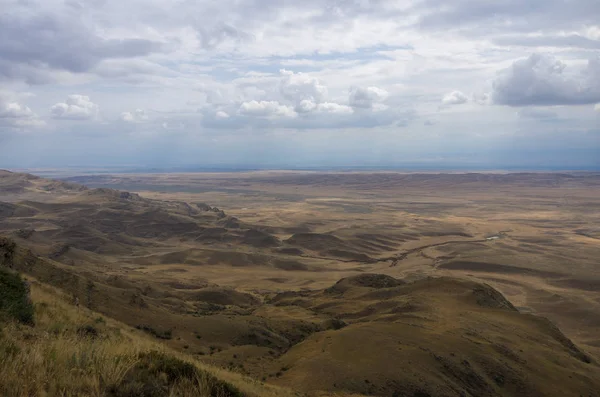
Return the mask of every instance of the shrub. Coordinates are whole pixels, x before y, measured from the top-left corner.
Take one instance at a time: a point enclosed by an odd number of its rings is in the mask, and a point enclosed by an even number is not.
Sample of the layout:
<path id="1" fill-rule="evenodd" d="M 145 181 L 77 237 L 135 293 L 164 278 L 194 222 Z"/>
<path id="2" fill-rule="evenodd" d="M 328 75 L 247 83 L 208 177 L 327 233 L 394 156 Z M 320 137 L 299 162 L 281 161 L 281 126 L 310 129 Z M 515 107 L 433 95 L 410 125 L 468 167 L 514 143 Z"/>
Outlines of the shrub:
<path id="1" fill-rule="evenodd" d="M 178 395 L 174 391 L 180 387 L 188 389 L 195 386 L 196 390 L 199 386 L 211 396 L 234 397 L 239 397 L 243 396 L 237 389 L 230 385 L 217 379 L 211 375 L 199 369 L 192 364 L 161 352 L 153 351 L 139 354 L 139 362 L 126 373 L 120 384 L 112 387 L 108 395 L 118 397 L 160 397 L 170 395 Z"/>
<path id="2" fill-rule="evenodd" d="M 0 269 L 0 317 L 6 317 L 16 320 L 22 323 L 32 325 L 34 321 L 34 308 L 29 296 L 29 289 L 21 277 L 17 274 L 4 269 Z"/>
<path id="3" fill-rule="evenodd" d="M 14 255 L 16 250 L 16 244 L 11 240 L 0 236 L 0 265 L 12 266 L 13 262 Z"/>
<path id="4" fill-rule="evenodd" d="M 168 340 L 172 339 L 172 330 L 158 330 L 148 325 L 139 325 L 135 327 L 138 328 L 136 329 L 142 330 L 150 334 L 159 339 Z"/>
<path id="5" fill-rule="evenodd" d="M 77 328 L 77 333 L 78 337 L 95 339 L 99 336 L 99 332 L 97 328 L 91 325 L 85 325 Z"/>

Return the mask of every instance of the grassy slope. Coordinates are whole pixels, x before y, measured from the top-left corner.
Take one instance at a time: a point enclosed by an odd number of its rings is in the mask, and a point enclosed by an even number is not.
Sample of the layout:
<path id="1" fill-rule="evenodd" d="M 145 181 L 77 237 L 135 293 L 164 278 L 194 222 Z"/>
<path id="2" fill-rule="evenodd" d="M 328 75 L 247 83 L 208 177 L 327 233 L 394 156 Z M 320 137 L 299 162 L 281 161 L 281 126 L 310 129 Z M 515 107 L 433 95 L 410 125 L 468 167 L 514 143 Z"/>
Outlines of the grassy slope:
<path id="1" fill-rule="evenodd" d="M 412 283 L 394 286 L 394 279 L 365 274 L 342 280 L 325 291 L 285 293 L 274 298 L 273 302 L 280 310 L 302 308 L 314 313 L 336 315 L 348 325 L 341 329 L 315 333 L 293 347 L 279 359 L 278 367 L 282 372 L 273 382 L 302 391 L 313 389 L 328 390 L 344 390 L 368 395 L 439 396 L 600 396 L 600 365 L 570 342 L 550 321 L 540 317 L 520 313 L 500 294 L 490 287 L 469 281 L 446 278 L 425 279 Z"/>
<path id="2" fill-rule="evenodd" d="M 203 365 L 186 356 L 179 354 L 148 338 L 142 333 L 87 309 L 77 308 L 69 303 L 69 299 L 53 287 L 33 282 L 31 288 L 31 297 L 35 306 L 35 326 L 31 327 L 10 321 L 0 324 L 0 395 L 13 396 L 107 396 L 133 395 L 148 396 L 168 395 L 175 396 L 234 396 L 238 390 L 238 395 L 257 396 L 290 396 L 295 394 L 286 390 L 268 386 L 238 374 Z M 148 362 L 148 357 L 158 357 L 160 362 Z M 177 368 L 174 375 L 169 366 Z M 157 379 L 149 379 L 149 375 L 156 375 Z"/>

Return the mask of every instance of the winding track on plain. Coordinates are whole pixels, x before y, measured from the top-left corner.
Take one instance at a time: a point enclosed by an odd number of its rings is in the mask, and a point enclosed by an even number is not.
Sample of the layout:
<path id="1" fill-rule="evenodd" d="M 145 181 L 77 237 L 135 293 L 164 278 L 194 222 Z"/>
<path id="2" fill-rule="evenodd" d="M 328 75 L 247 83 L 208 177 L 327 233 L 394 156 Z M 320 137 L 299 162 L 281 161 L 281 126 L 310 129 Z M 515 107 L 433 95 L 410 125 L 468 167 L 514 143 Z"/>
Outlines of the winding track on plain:
<path id="1" fill-rule="evenodd" d="M 489 241 L 486 239 L 479 239 L 475 240 L 453 240 L 439 243 L 435 243 L 417 247 L 406 250 L 393 256 L 368 260 L 343 259 L 328 257 L 308 255 L 300 255 L 300 257 L 314 259 L 335 261 L 343 263 L 352 263 L 371 264 L 392 261 L 390 267 L 394 267 L 401 261 L 407 258 L 411 254 L 421 251 L 428 248 L 436 247 L 454 244 L 475 243 L 484 243 Z"/>

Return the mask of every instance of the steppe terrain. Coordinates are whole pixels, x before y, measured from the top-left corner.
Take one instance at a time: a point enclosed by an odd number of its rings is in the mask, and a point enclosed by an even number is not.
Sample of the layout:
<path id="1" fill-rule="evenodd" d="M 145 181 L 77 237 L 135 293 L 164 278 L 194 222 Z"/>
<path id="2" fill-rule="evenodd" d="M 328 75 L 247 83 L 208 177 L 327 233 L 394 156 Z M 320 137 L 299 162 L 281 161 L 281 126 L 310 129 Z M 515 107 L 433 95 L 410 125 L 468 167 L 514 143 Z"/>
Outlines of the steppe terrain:
<path id="1" fill-rule="evenodd" d="M 394 396 L 600 395 L 600 173 L 443 174 L 282 172 L 138 174 L 72 176 L 58 182 L 19 173 L 0 172 L 0 233 L 6 237 L 0 245 L 6 264 L 70 294 L 85 306 L 146 333 L 206 363 L 247 375 L 257 380 L 317 396 L 331 393 Z"/>

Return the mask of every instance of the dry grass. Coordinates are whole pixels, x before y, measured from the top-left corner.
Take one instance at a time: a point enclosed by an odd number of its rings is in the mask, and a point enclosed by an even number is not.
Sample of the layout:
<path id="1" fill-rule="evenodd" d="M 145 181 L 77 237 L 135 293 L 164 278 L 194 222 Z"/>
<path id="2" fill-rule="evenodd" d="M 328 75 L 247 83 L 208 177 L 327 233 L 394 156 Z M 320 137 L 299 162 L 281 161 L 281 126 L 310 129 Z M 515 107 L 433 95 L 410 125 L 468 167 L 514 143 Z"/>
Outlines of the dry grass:
<path id="1" fill-rule="evenodd" d="M 36 308 L 36 327 L 28 327 L 13 323 L 4 327 L 0 346 L 4 353 L 0 362 L 0 378 L 4 380 L 0 386 L 0 394 L 17 396 L 48 395 L 74 396 L 79 395 L 101 396 L 106 386 L 118 384 L 126 373 L 136 364 L 138 352 L 148 348 L 138 341 L 120 334 L 114 329 L 111 334 L 95 338 L 78 336 L 77 331 L 78 327 L 88 323 L 91 319 L 89 314 L 68 306 L 65 302 L 42 287 L 34 286 L 31 291 Z"/>
<path id="2" fill-rule="evenodd" d="M 293 395 L 288 391 L 264 385 L 235 374 L 200 364 L 183 355 L 176 353 L 117 322 L 100 317 L 97 313 L 70 305 L 67 298 L 54 288 L 36 283 L 32 286 L 31 297 L 35 304 L 35 327 L 30 327 L 15 323 L 3 324 L 0 333 L 0 396 L 132 396 L 240 396 L 245 395 L 268 396 Z M 144 357 L 158 358 L 165 361 L 148 362 Z M 181 368 L 189 370 L 183 376 L 178 372 Z M 156 380 L 147 380 L 148 375 L 156 375 Z"/>

